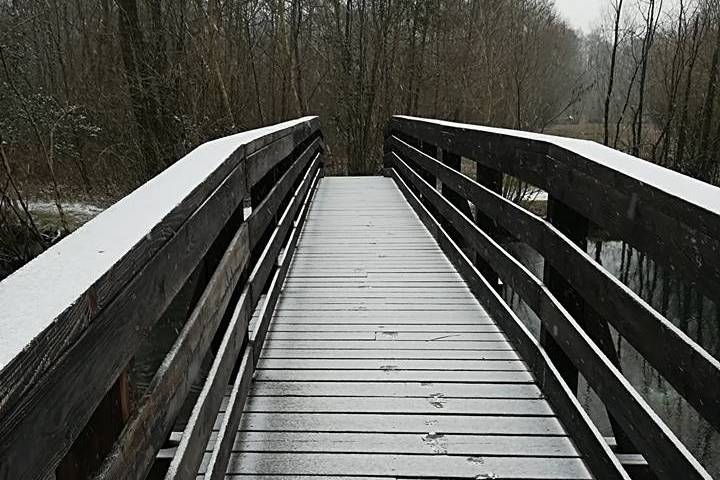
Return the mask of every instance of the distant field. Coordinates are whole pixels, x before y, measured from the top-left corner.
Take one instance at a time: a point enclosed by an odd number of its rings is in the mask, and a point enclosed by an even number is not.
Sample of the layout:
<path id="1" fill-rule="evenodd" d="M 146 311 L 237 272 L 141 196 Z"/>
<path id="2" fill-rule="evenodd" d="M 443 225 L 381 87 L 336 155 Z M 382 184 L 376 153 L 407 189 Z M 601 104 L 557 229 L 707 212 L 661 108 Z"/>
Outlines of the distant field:
<path id="1" fill-rule="evenodd" d="M 577 124 L 563 124 L 553 125 L 545 129 L 545 133 L 552 135 L 571 137 L 599 142 L 602 142 L 603 138 L 603 125 L 600 123 L 581 123 Z"/>

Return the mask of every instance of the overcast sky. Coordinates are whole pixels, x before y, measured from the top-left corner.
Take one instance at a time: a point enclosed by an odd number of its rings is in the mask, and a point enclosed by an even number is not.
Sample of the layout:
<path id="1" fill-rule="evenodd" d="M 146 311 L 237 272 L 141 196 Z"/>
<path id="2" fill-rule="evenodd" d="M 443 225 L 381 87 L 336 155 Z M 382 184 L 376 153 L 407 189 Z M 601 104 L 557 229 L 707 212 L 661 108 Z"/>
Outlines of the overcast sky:
<path id="1" fill-rule="evenodd" d="M 566 18 L 573 27 L 581 30 L 585 33 L 589 33 L 593 27 L 597 25 L 602 14 L 608 10 L 610 0 L 555 0 L 556 7 L 564 18 Z"/>
<path id="2" fill-rule="evenodd" d="M 574 28 L 578 29 L 587 34 L 595 27 L 599 25 L 602 17 L 611 15 L 611 0 L 555 0 L 556 7 L 560 13 Z M 631 0 L 626 0 L 623 9 L 625 18 L 639 18 L 637 14 L 637 1 Z M 678 0 L 662 0 L 662 10 L 664 16 L 673 13 L 677 13 L 679 2 Z"/>

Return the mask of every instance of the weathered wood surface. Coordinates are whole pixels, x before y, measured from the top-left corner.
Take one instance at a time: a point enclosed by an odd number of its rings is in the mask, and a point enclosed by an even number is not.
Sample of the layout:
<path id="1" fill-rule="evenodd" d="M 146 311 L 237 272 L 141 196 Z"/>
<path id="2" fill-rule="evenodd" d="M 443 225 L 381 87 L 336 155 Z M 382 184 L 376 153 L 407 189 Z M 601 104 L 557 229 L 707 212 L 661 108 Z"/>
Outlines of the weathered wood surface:
<path id="1" fill-rule="evenodd" d="M 720 362 L 613 276 L 553 225 L 470 179 L 446 168 L 420 151 L 396 138 L 391 138 L 387 143 L 406 158 L 433 172 L 440 180 L 452 186 L 476 205 L 480 205 L 483 212 L 514 237 L 526 243 L 539 253 L 561 274 L 595 311 L 614 326 L 623 337 L 657 369 L 716 429 L 720 430 Z"/>
<path id="2" fill-rule="evenodd" d="M 95 218 L 76 232 L 0 283 L 0 304 L 3 308 L 0 327 L 0 416 L 51 366 L 68 346 L 72 345 L 95 317 L 178 231 L 190 216 L 247 156 L 285 137 L 296 138 L 319 130 L 318 117 L 306 117 L 301 119 L 242 133 L 204 144 Z M 37 292 L 45 292 L 39 302 Z M 244 178 L 240 189 L 246 189 Z"/>
<path id="3" fill-rule="evenodd" d="M 144 478 L 149 470 L 155 455 L 162 445 L 182 406 L 223 316 L 239 277 L 247 265 L 250 255 L 247 224 L 244 224 L 238 231 L 199 301 L 146 392 L 145 400 L 131 418 L 97 476 L 99 478 Z"/>
<path id="4" fill-rule="evenodd" d="M 537 186 L 606 230 L 648 254 L 657 262 L 670 267 L 716 302 L 720 301 L 720 192 L 719 188 L 592 142 L 540 134 L 410 117 L 396 116 L 391 121 L 387 130 L 416 138 L 476 161 L 479 165 L 514 176 Z M 485 152 L 504 151 L 505 155 L 489 155 Z"/>
<path id="5" fill-rule="evenodd" d="M 319 159 L 316 153 L 289 202 L 240 297 L 202 390 L 194 407 L 180 443 L 166 475 L 167 480 L 180 480 L 193 478 L 202 459 L 204 446 L 208 440 L 224 394 L 226 385 L 230 382 L 232 372 L 244 344 L 247 351 L 254 352 L 258 349 L 256 331 L 248 337 L 248 325 L 251 315 L 259 301 L 271 269 L 278 261 L 281 246 L 285 245 L 286 251 L 285 259 L 290 259 L 297 236 L 288 235 L 290 228 L 302 223 L 308 200 L 312 193 L 319 174 Z M 275 272 L 262 303 L 259 315 L 261 319 L 268 318 L 272 313 L 287 267 L 284 261 Z M 246 362 L 237 380 L 241 386 L 248 384 L 247 377 L 253 371 L 252 366 Z M 227 455 L 223 450 L 213 457 L 218 467 L 213 466 L 212 471 L 224 470 Z M 246 390 L 238 387 L 232 396 L 234 402 L 232 408 L 245 402 Z M 289 191 L 282 189 L 283 180 L 278 184 L 281 188 L 272 190 L 268 198 L 281 194 L 287 195 Z M 296 178 L 302 171 L 291 168 L 287 171 Z M 228 416 L 228 423 L 237 422 L 238 413 Z M 294 164 L 308 164 L 303 154 Z M 223 429 L 220 436 L 226 436 Z M 248 356 L 246 351 L 242 357 Z"/>
<path id="6" fill-rule="evenodd" d="M 243 175 L 237 173 L 229 176 L 215 194 L 206 202 L 183 224 L 158 255 L 154 256 L 130 282 L 119 296 L 98 314 L 88 329 L 52 366 L 51 373 L 43 376 L 17 403 L 11 411 L 0 415 L 0 456 L 6 460 L 0 464 L 0 477 L 6 474 L 8 478 L 40 478 L 59 461 L 87 422 L 95 407 L 127 364 L 144 337 L 181 288 L 241 200 L 244 191 L 242 187 Z"/>
<path id="7" fill-rule="evenodd" d="M 503 300 L 496 290 L 496 284 L 485 278 L 442 228 L 438 222 L 421 203 L 394 168 L 392 174 L 399 187 L 408 201 L 436 239 L 448 257 L 463 275 L 472 291 L 499 323 L 518 350 L 519 354 L 533 371 L 541 389 L 551 402 L 562 421 L 567 427 L 574 441 L 594 475 L 600 478 L 628 479 L 628 476 L 585 411 L 574 396 L 545 352 L 526 327 Z M 393 162 L 401 161 L 394 153 L 390 153 Z M 494 268 L 489 262 L 485 262 L 489 266 Z"/>
<path id="8" fill-rule="evenodd" d="M 324 178 L 315 194 L 258 361 L 256 373 L 229 458 L 228 473 L 248 475 L 327 475 L 331 476 L 384 475 L 420 477 L 513 478 L 591 478 L 587 468 L 536 383 L 501 331 L 477 301 L 389 178 Z M 217 436 L 212 434 L 201 473 L 205 472 Z M 356 290 L 373 291 L 370 297 L 355 295 Z M 225 419 L 221 414 L 214 426 L 218 430 Z M 352 279 L 351 288 L 336 279 Z M 341 263 L 351 268 L 338 273 Z M 454 295 L 446 296 L 448 286 Z"/>
<path id="9" fill-rule="evenodd" d="M 622 421 L 630 438 L 639 448 L 656 474 L 663 478 L 687 478 L 710 479 L 709 475 L 683 444 L 647 404 L 644 400 L 541 282 L 521 264 L 437 192 L 394 153 L 390 153 L 393 157 L 393 164 L 404 178 L 414 185 L 433 205 L 463 236 L 473 250 L 481 254 L 503 281 L 508 283 L 543 321 L 543 325 L 568 355 L 578 369 L 604 402 L 612 415 Z"/>
<path id="10" fill-rule="evenodd" d="M 290 138 L 295 146 L 316 134 L 320 124 L 315 116 L 241 134 L 203 145 L 0 284 L 3 314 L 0 318 L 0 444 L 0 478 L 44 478 L 54 469 L 117 377 L 123 371 L 143 339 L 229 224 L 235 224 L 249 186 L 246 157 Z M 197 306 L 170 356 L 151 387 L 156 396 L 140 411 L 124 434 L 132 454 L 123 453 L 123 445 L 113 455 L 125 476 L 139 474 L 161 441 L 162 431 L 169 428 L 195 372 L 220 318 L 247 260 L 249 237 L 244 225 Z M 153 413 L 153 402 L 167 407 L 149 423 L 144 423 Z"/>

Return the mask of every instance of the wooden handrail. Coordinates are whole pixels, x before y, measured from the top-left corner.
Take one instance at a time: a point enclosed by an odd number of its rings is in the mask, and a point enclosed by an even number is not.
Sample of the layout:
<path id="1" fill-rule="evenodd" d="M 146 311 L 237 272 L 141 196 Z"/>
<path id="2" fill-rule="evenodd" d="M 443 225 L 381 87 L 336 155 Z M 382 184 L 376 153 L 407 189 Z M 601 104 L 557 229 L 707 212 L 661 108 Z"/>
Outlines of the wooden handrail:
<path id="1" fill-rule="evenodd" d="M 318 117 L 308 117 L 228 137 L 203 145 L 33 261 L 0 284 L 0 304 L 4 305 L 0 325 L 0 442 L 0 478 L 44 478 L 52 473 L 136 351 L 144 335 L 148 332 L 199 265 L 206 264 L 215 270 L 167 357 L 156 374 L 138 408 L 133 413 L 98 476 L 102 478 L 143 478 L 170 430 L 202 361 L 243 278 L 263 264 L 263 275 L 253 280 L 249 315 L 257 303 L 277 260 L 277 252 L 254 259 L 252 248 L 279 228 L 276 213 L 294 198 L 293 188 L 311 168 L 318 169 L 321 144 Z M 259 183 L 277 186 L 258 198 L 259 207 L 243 222 L 243 201 Z M 238 349 L 247 343 L 247 335 L 237 334 Z M 229 354 L 224 362 L 234 364 L 236 358 Z M 217 261 L 206 256 L 216 250 Z M 39 295 L 48 302 L 37 302 Z"/>
<path id="2" fill-rule="evenodd" d="M 711 263 L 717 253 L 713 246 L 720 234 L 712 225 L 720 225 L 720 189 L 704 184 L 697 188 L 699 195 L 681 199 L 679 195 L 699 182 L 655 166 L 645 171 L 647 163 L 615 152 L 604 162 L 601 155 L 609 150 L 582 141 L 408 117 L 393 117 L 386 131 L 386 165 L 396 170 L 396 176 L 411 185 L 443 227 L 490 265 L 492 271 L 513 288 L 540 318 L 544 332 L 548 332 L 593 387 L 634 445 L 639 449 L 654 472 L 662 478 L 709 478 L 708 474 L 613 365 L 616 361 L 603 343 L 600 325 L 576 322 L 570 312 L 559 303 L 552 292 L 479 228 L 466 206 L 468 201 L 476 206 L 476 217 L 486 216 L 501 230 L 534 248 L 558 272 L 589 306 L 608 322 L 642 354 L 715 429 L 720 425 L 719 362 L 597 263 L 557 227 L 502 197 L 500 193 L 459 173 L 459 165 L 450 166 L 444 160 L 448 153 L 467 157 L 492 172 L 508 173 L 547 190 L 552 201 L 563 202 L 610 231 L 621 235 L 633 229 L 632 222 L 637 220 L 645 230 L 673 221 L 681 224 L 682 236 L 677 227 L 649 250 L 656 252 L 692 245 L 694 233 L 704 244 L 692 249 L 695 262 L 665 258 L 658 260 L 675 266 L 687 276 L 718 268 Z M 706 293 L 712 294 L 718 271 L 714 279 L 705 282 Z M 658 235 L 640 239 L 640 246 L 650 244 Z M 683 218 L 688 211 L 700 215 L 702 220 Z M 629 243 L 636 243 L 641 234 L 634 230 Z M 442 184 L 442 196 L 436 189 L 436 180 Z M 584 191 L 589 177 L 594 176 L 590 187 Z M 609 209 L 626 203 L 620 211 Z M 617 163 L 620 156 L 626 163 Z"/>
<path id="3" fill-rule="evenodd" d="M 199 397 L 192 412 L 175 455 L 166 476 L 166 480 L 183 480 L 196 478 L 208 440 L 219 411 L 233 368 L 239 355 L 243 358 L 249 353 L 251 361 L 244 364 L 239 374 L 241 381 L 253 372 L 262 343 L 262 339 L 257 339 L 257 329 L 248 337 L 247 326 L 264 290 L 264 286 L 270 281 L 261 312 L 267 323 L 273 311 L 287 268 L 287 262 L 281 263 L 274 273 L 264 265 L 272 267 L 277 265 L 281 247 L 285 244 L 294 219 L 303 217 L 305 199 L 311 195 L 319 172 L 319 155 L 316 155 L 274 231 L 241 295 L 229 327 L 224 336 L 222 342 Z M 236 401 L 241 408 L 247 393 L 246 389 L 237 393 Z M 290 253 L 284 258 L 291 259 L 294 246 L 292 234 L 286 246 Z M 220 468 L 225 471 L 227 457 L 221 457 L 215 469 Z M 215 449 L 220 449 L 225 446 L 219 443 Z M 234 415 L 239 419 L 239 414 Z"/>
<path id="4" fill-rule="evenodd" d="M 620 334 L 664 376 L 673 386 L 716 430 L 720 431 L 720 362 L 618 280 L 551 224 L 462 174 L 446 166 L 396 137 L 389 137 L 388 144 L 401 155 L 436 176 L 443 184 L 478 206 L 500 226 L 515 238 L 528 244 L 551 263 L 601 316 L 616 328 Z"/>
<path id="5" fill-rule="evenodd" d="M 412 137 L 442 149 L 471 159 L 480 165 L 518 178 L 538 187 L 617 237 L 651 256 L 654 260 L 673 269 L 687 281 L 697 285 L 710 300 L 720 303 L 720 188 L 708 184 L 592 142 L 540 134 L 419 118 L 396 116 L 390 122 L 386 130 Z"/>
<path id="6" fill-rule="evenodd" d="M 567 428 L 579 450 L 584 456 L 590 470 L 599 478 L 628 480 L 630 478 L 613 454 L 601 435 L 537 341 L 522 322 L 483 275 L 477 269 L 410 188 L 403 177 L 396 168 L 391 168 L 392 175 L 403 194 L 445 253 L 461 274 L 473 293 L 480 299 L 487 310 L 503 329 L 533 373 L 538 384 L 554 408 L 558 416 Z M 392 152 L 385 155 L 391 157 L 390 163 L 394 162 L 396 154 Z"/>

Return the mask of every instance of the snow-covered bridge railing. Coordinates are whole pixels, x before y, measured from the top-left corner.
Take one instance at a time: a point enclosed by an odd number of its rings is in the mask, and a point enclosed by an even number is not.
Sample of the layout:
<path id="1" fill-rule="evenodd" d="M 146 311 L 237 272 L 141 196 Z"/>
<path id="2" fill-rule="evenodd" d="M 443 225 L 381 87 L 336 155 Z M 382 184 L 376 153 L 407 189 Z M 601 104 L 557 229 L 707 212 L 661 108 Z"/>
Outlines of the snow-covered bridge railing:
<path id="1" fill-rule="evenodd" d="M 309 117 L 235 135 L 204 144 L 33 261 L 0 284 L 0 479 L 83 478 L 94 474 L 101 478 L 144 478 L 165 442 L 194 381 L 204 382 L 168 472 L 168 478 L 195 478 L 227 384 L 235 385 L 207 472 L 224 473 L 234 433 L 257 357 L 305 213 L 308 199 L 319 176 L 322 142 L 318 117 Z M 187 321 L 141 399 L 129 406 L 127 370 L 143 339 L 178 297 L 183 299 Z M 259 326 L 248 339 L 248 321 L 264 294 Z M 206 379 L 200 378 L 201 364 L 211 348 L 215 355 Z M 243 214 L 249 201 L 252 211 L 248 217 Z"/>
<path id="2" fill-rule="evenodd" d="M 591 142 L 551 136 L 417 118 L 394 116 L 387 129 L 385 162 L 391 174 L 458 269 L 512 339 L 565 423 L 597 478 L 624 478 L 624 467 L 651 471 L 660 478 L 710 478 L 705 470 L 623 376 L 608 324 L 632 345 L 716 431 L 720 428 L 720 362 L 585 253 L 590 222 L 645 253 L 716 303 L 720 303 L 720 189 Z M 617 455 L 612 455 L 577 403 L 566 395 L 567 388 L 577 391 L 579 371 L 606 406 L 615 436 Z M 549 196 L 547 220 L 539 217 L 501 196 L 504 174 L 545 190 Z M 543 327 L 540 341 L 547 356 L 496 292 L 500 281 L 511 288 L 539 317 Z M 528 245 L 545 258 L 543 278 L 537 278 L 497 241 L 508 236 Z M 461 173 L 462 156 L 477 163 L 476 180 Z M 565 381 L 560 381 L 550 359 Z"/>

